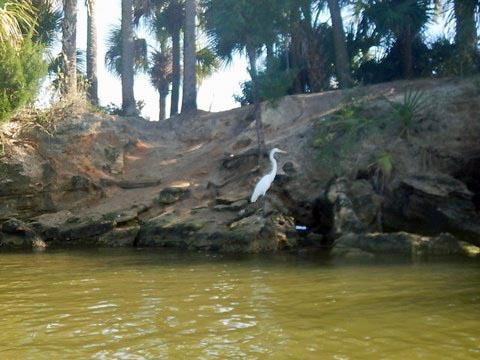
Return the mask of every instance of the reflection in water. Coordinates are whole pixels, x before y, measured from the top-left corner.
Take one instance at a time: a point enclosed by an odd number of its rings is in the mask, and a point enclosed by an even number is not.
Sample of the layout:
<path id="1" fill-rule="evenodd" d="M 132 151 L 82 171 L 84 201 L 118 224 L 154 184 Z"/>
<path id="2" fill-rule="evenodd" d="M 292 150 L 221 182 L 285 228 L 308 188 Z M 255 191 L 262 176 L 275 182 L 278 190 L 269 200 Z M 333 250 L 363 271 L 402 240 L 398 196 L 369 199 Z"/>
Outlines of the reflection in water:
<path id="1" fill-rule="evenodd" d="M 329 260 L 316 262 L 293 257 L 226 259 L 218 255 L 188 255 L 123 249 L 119 250 L 1 254 L 0 311 L 0 359 L 86 359 L 176 359 L 180 358 L 219 359 L 231 358 L 318 359 L 476 359 L 480 358 L 480 266 L 479 261 L 414 263 L 409 262 L 357 264 L 343 264 Z"/>

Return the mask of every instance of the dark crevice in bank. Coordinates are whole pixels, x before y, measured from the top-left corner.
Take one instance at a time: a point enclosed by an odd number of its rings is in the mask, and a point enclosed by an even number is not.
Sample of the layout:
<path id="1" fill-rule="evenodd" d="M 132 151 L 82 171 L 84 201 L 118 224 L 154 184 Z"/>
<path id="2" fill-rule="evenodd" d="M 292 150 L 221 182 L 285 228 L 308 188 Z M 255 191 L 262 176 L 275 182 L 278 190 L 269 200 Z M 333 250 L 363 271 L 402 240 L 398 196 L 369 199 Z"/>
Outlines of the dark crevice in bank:
<path id="1" fill-rule="evenodd" d="M 471 191 L 473 195 L 472 197 L 472 201 L 474 205 L 477 212 L 480 212 L 480 156 L 468 160 L 459 170 L 457 170 L 453 175 L 455 178 L 465 183 L 469 191 Z"/>

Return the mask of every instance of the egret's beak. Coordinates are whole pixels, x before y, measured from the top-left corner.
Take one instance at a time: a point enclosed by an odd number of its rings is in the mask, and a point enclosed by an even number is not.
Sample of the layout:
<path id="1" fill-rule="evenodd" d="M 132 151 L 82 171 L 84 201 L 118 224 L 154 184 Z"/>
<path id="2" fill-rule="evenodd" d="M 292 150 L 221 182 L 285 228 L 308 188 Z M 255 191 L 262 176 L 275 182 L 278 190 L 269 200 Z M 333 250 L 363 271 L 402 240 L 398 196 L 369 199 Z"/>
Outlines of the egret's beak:
<path id="1" fill-rule="evenodd" d="M 288 154 L 288 152 L 283 150 L 280 150 L 279 148 L 278 153 L 287 154 Z"/>

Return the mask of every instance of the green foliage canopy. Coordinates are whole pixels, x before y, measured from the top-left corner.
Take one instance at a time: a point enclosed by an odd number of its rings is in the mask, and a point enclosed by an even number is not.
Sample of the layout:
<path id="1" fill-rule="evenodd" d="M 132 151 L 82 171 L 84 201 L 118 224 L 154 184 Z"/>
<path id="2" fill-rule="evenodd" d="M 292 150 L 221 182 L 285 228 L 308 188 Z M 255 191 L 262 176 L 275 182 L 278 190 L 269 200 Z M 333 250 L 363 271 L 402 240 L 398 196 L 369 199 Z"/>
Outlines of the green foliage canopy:
<path id="1" fill-rule="evenodd" d="M 282 5 L 283 1 L 273 0 L 205 0 L 202 4 L 205 9 L 204 16 L 207 34 L 211 44 L 219 57 L 229 60 L 234 52 L 242 52 L 244 49 L 257 51 L 265 45 L 270 45 L 275 42 L 280 26 L 283 22 L 284 14 Z"/>

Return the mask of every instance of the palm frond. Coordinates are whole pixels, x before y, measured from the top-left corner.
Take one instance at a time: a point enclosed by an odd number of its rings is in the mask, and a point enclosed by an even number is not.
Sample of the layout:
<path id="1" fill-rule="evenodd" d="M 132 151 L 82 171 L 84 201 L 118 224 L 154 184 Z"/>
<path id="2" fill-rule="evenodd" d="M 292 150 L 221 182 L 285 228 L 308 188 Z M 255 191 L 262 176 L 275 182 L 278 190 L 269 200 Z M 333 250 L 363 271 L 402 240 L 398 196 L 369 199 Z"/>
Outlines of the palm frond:
<path id="1" fill-rule="evenodd" d="M 30 29 L 35 25 L 34 8 L 29 2 L 6 1 L 1 3 L 0 4 L 0 43 L 9 43 L 17 49 L 23 40 L 24 33 L 21 29 Z"/>
<path id="2" fill-rule="evenodd" d="M 122 35 L 120 26 L 118 25 L 111 28 L 107 36 L 107 51 L 105 55 L 105 64 L 108 70 L 115 76 L 119 78 L 121 77 L 122 61 L 121 63 L 122 45 Z M 147 43 L 145 39 L 134 36 L 134 68 L 135 72 L 142 72 L 148 69 Z"/>

